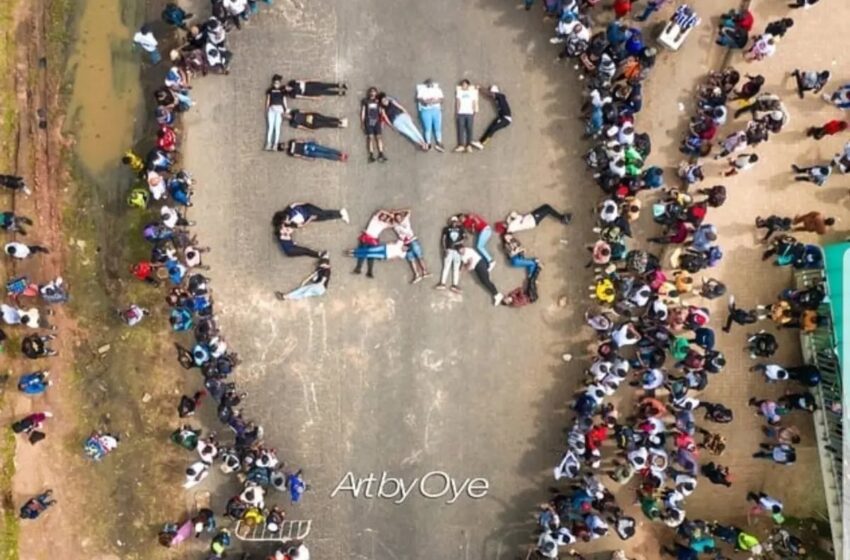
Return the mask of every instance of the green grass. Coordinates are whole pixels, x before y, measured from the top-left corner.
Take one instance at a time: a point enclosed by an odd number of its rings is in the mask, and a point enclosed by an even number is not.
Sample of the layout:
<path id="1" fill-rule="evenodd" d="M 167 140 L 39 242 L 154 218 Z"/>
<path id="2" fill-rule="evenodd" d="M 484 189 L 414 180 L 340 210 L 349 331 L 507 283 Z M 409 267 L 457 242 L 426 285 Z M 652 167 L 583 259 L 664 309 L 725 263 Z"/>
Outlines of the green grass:
<path id="1" fill-rule="evenodd" d="M 0 493 L 2 493 L 2 517 L 0 523 L 0 560 L 18 560 L 19 556 L 18 549 L 19 523 L 11 492 L 12 482 L 15 472 L 15 436 L 11 430 L 5 429 L 0 437 Z M 2 403 L 0 399 L 0 409 L 2 409 Z"/>

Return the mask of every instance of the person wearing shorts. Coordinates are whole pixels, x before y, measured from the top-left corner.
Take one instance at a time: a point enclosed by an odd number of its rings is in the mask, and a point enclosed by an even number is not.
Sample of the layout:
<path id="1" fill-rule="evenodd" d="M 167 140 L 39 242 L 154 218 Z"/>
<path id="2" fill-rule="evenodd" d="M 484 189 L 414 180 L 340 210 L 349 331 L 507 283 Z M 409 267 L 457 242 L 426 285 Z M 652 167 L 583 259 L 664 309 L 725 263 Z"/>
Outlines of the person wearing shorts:
<path id="1" fill-rule="evenodd" d="M 398 238 L 408 246 L 408 251 L 405 257 L 410 264 L 414 275 L 410 283 L 417 283 L 429 275 L 423 258 L 424 254 L 420 243 L 412 228 L 411 221 L 411 211 L 407 209 L 392 211 L 393 217 L 393 229 Z"/>
<path id="2" fill-rule="evenodd" d="M 383 152 L 382 125 L 380 106 L 380 102 L 378 98 L 378 90 L 374 87 L 370 87 L 365 98 L 361 102 L 361 108 L 360 117 L 364 132 L 367 137 L 367 147 L 369 154 L 369 164 L 375 161 L 384 162 L 388 161 Z"/>

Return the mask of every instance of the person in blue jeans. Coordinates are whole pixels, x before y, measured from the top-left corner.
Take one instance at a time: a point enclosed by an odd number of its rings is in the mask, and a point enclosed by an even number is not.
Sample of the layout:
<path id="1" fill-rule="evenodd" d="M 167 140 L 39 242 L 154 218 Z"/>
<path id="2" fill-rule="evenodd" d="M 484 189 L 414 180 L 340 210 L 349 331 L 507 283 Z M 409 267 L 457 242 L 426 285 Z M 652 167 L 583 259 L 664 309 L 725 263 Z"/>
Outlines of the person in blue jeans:
<path id="1" fill-rule="evenodd" d="M 279 144 L 281 126 L 284 115 L 287 111 L 286 100 L 286 94 L 282 82 L 282 76 L 275 74 L 272 78 L 271 86 L 266 90 L 267 135 L 265 149 L 271 151 Z"/>
<path id="2" fill-rule="evenodd" d="M 277 151 L 282 151 L 293 157 L 312 160 L 319 159 L 323 159 L 331 161 L 345 162 L 348 158 L 348 154 L 332 148 L 321 145 L 311 140 L 291 140 L 287 142 L 278 144 Z"/>
<path id="3" fill-rule="evenodd" d="M 406 109 L 395 99 L 382 92 L 379 96 L 381 111 L 386 121 L 390 123 L 394 129 L 414 143 L 418 145 L 423 151 L 427 151 L 429 147 L 421 133 L 416 126 Z"/>
<path id="4" fill-rule="evenodd" d="M 667 0 L 649 0 L 649 1 L 641 15 L 635 17 L 636 20 L 640 22 L 645 22 L 646 21 L 665 4 L 669 1 Z"/>
<path id="5" fill-rule="evenodd" d="M 525 249 L 517 238 L 515 238 L 511 233 L 507 233 L 502 236 L 503 247 L 509 259 L 511 266 L 519 268 L 525 268 L 528 278 L 534 277 L 541 266 L 539 260 L 535 258 L 528 258 L 525 253 Z"/>
<path id="6" fill-rule="evenodd" d="M 409 245 L 398 239 L 397 241 L 375 245 L 369 245 L 361 244 L 356 249 L 347 251 L 347 255 L 358 259 L 392 260 L 395 259 L 408 259 Z"/>
<path id="7" fill-rule="evenodd" d="M 425 80 L 423 84 L 418 84 L 416 88 L 416 98 L 419 115 L 423 128 L 425 141 L 428 145 L 429 150 L 432 146 L 439 152 L 444 152 L 444 148 L 442 144 L 442 117 L 441 104 L 444 98 L 443 93 L 439 85 L 429 78 Z"/>

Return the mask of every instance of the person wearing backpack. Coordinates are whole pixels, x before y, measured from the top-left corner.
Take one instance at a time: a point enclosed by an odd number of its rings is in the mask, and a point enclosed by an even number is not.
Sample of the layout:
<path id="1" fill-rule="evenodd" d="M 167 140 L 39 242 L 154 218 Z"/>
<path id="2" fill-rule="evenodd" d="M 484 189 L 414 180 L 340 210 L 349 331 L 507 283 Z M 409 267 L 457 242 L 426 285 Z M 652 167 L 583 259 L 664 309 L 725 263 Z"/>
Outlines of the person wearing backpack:
<path id="1" fill-rule="evenodd" d="M 186 30 L 187 26 L 186 22 L 192 18 L 195 14 L 188 13 L 173 2 L 169 2 L 164 8 L 161 14 L 161 17 L 164 22 L 175 27 Z"/>

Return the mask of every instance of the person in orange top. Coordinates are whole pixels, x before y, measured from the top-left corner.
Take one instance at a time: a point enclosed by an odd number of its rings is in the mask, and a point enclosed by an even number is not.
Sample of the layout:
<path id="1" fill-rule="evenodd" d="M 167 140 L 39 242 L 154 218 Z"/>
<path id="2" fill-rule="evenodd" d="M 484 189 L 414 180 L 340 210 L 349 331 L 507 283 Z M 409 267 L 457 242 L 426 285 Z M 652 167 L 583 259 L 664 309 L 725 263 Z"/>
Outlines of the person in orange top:
<path id="1" fill-rule="evenodd" d="M 822 213 L 815 211 L 804 214 L 795 216 L 792 224 L 795 224 L 794 231 L 803 232 L 812 232 L 823 236 L 826 232 L 828 227 L 834 225 L 836 219 L 829 217 L 824 217 Z"/>

